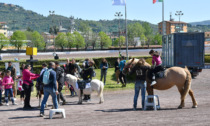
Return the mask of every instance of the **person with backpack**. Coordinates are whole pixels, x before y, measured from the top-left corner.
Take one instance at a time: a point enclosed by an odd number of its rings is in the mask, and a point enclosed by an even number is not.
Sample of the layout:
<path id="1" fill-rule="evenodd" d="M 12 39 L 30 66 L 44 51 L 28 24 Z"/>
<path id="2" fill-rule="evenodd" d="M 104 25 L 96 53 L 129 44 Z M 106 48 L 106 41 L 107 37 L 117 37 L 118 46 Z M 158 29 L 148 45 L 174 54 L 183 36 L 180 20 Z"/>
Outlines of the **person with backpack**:
<path id="1" fill-rule="evenodd" d="M 42 82 L 44 85 L 44 97 L 41 104 L 40 115 L 40 117 L 44 117 L 44 108 L 47 102 L 49 95 L 53 96 L 52 97 L 54 108 L 56 109 L 58 108 L 57 95 L 59 94 L 56 80 L 56 72 L 52 69 L 55 69 L 55 64 L 54 62 L 50 62 L 48 66 L 48 69 L 44 71 L 42 75 L 36 80 L 40 83 Z"/>
<path id="2" fill-rule="evenodd" d="M 95 73 L 93 69 L 94 62 L 92 61 L 88 61 L 88 65 L 89 67 L 85 69 L 84 68 L 81 74 L 81 75 L 83 79 L 86 83 L 90 83 L 92 81 L 92 77 L 96 76 L 94 75 Z M 83 101 L 87 101 L 86 102 L 91 100 L 91 96 L 89 95 L 84 95 L 84 97 Z"/>
<path id="3" fill-rule="evenodd" d="M 119 78 L 122 84 L 122 87 L 126 87 L 126 78 L 124 74 L 122 72 L 124 68 L 126 61 L 124 56 L 121 57 L 120 66 L 119 64 L 120 68 L 120 73 Z"/>
<path id="4" fill-rule="evenodd" d="M 58 90 L 59 94 L 57 96 L 58 103 L 60 102 L 60 98 L 63 102 L 62 105 L 65 105 L 66 103 L 66 101 L 62 93 L 62 91 L 64 83 L 64 70 L 61 66 L 60 68 L 59 62 L 55 62 L 55 67 L 56 75 L 56 79 L 58 83 Z"/>
<path id="5" fill-rule="evenodd" d="M 26 65 L 25 68 L 22 73 L 23 83 L 22 87 L 23 87 L 25 95 L 24 104 L 24 109 L 32 109 L 31 105 L 30 104 L 31 90 L 34 84 L 33 84 L 32 80 L 33 80 L 39 77 L 41 75 L 37 74 L 31 73 L 31 67 L 30 65 Z"/>
<path id="6" fill-rule="evenodd" d="M 14 96 L 14 100 L 16 100 L 16 96 L 17 92 L 16 87 L 16 81 L 15 80 L 17 75 L 16 72 L 16 68 L 13 66 L 11 61 L 8 62 L 8 66 L 7 70 L 11 71 L 11 76 L 14 81 L 14 84 L 12 86 L 13 91 L 14 93 L 13 92 Z"/>
<path id="7" fill-rule="evenodd" d="M 101 74 L 101 78 L 100 80 L 101 82 L 104 76 L 104 86 L 106 83 L 106 78 L 107 74 L 108 66 L 107 60 L 104 58 L 103 57 L 101 64 L 100 63 Z"/>

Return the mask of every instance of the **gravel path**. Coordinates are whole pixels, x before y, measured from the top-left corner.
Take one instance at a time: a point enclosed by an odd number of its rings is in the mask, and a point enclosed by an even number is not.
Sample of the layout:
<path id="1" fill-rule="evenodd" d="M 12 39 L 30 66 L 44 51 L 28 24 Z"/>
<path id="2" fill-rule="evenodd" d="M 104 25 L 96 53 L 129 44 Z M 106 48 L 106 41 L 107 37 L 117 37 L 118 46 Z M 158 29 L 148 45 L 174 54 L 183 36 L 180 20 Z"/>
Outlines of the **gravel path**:
<path id="1" fill-rule="evenodd" d="M 198 103 L 198 108 L 194 109 L 191 108 L 192 104 L 191 100 L 189 96 L 187 96 L 186 101 L 186 107 L 182 109 L 177 109 L 180 102 L 180 96 L 176 88 L 176 87 L 166 91 L 159 91 L 155 90 L 155 94 L 159 95 L 160 100 L 161 110 L 155 111 L 141 111 L 140 98 L 138 104 L 138 111 L 132 111 L 133 98 L 134 90 L 128 90 L 112 91 L 104 92 L 105 103 L 101 104 L 98 104 L 99 100 L 96 96 L 96 94 L 92 94 L 92 101 L 89 103 L 85 103 L 82 105 L 77 105 L 77 97 L 71 98 L 68 95 L 67 98 L 68 104 L 59 108 L 65 108 L 67 118 L 65 119 L 60 118 L 62 115 L 55 115 L 53 120 L 48 119 L 49 112 L 49 108 L 45 111 L 46 117 L 44 118 L 38 117 L 39 113 L 39 109 L 35 109 L 32 111 L 22 111 L 22 105 L 12 106 L 0 106 L 0 125 L 5 126 L 13 125 L 18 126 L 38 126 L 42 125 L 57 126 L 77 125 L 82 126 L 105 126 L 109 125 L 114 126 L 118 125 L 121 126 L 140 126 L 149 125 L 160 126 L 169 125 L 180 126 L 184 125 L 189 126 L 210 126 L 210 119 L 209 121 L 210 114 L 210 95 L 209 91 L 210 87 L 210 80 L 209 78 L 210 74 L 210 70 L 205 70 L 195 79 L 193 79 L 192 86 L 196 99 Z M 34 98 L 32 100 L 32 106 L 37 106 L 38 100 Z"/>

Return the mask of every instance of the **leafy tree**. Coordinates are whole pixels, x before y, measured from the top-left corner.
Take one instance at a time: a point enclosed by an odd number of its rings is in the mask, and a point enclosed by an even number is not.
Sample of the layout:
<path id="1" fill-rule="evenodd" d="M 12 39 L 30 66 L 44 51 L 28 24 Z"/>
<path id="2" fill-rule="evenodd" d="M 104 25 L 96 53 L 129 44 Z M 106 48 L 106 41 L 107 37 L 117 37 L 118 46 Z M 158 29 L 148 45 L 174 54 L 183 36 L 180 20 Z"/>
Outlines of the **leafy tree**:
<path id="1" fill-rule="evenodd" d="M 145 34 L 146 37 L 152 34 L 153 32 L 153 30 L 148 22 L 144 22 L 143 25 L 142 25 L 145 30 L 144 34 Z"/>
<path id="2" fill-rule="evenodd" d="M 135 45 L 133 44 L 134 42 L 134 38 L 136 37 L 140 37 L 143 33 L 144 35 L 145 30 L 140 23 L 136 23 L 132 24 L 129 24 L 128 27 L 128 40 L 130 44 L 131 45 Z"/>
<path id="3" fill-rule="evenodd" d="M 51 27 L 50 28 L 49 33 L 52 34 L 57 35 L 58 31 L 59 33 L 59 28 L 55 26 Z"/>
<path id="4" fill-rule="evenodd" d="M 32 40 L 31 38 L 33 47 L 37 47 L 39 49 L 44 49 L 45 45 L 44 39 L 43 36 L 41 36 L 39 32 L 35 31 L 32 33 Z"/>
<path id="5" fill-rule="evenodd" d="M 68 33 L 67 33 L 66 37 L 67 35 L 67 46 L 70 50 L 71 52 L 71 48 L 75 46 L 75 38 L 74 34 Z"/>
<path id="6" fill-rule="evenodd" d="M 100 46 L 102 50 L 104 48 L 102 47 L 107 47 L 111 46 L 112 42 L 110 38 L 109 39 L 109 35 L 108 37 L 105 32 L 99 32 L 100 42 Z"/>
<path id="7" fill-rule="evenodd" d="M 162 34 L 161 36 L 158 32 L 154 37 L 153 39 L 153 43 L 156 45 L 159 44 L 157 45 L 162 45 Z"/>
<path id="8" fill-rule="evenodd" d="M 27 43 L 23 40 L 26 40 L 26 34 L 25 36 L 24 32 L 20 31 L 15 31 L 11 37 L 10 41 L 12 45 L 14 45 L 18 50 L 18 54 L 20 52 L 20 48 L 21 48 Z"/>
<path id="9" fill-rule="evenodd" d="M 7 45 L 9 44 L 8 39 L 9 38 L 5 37 L 5 35 L 1 33 L 0 34 L 0 51 Z"/>
<path id="10" fill-rule="evenodd" d="M 28 26 L 26 31 L 30 32 L 34 32 L 32 31 L 34 30 L 29 27 Z"/>
<path id="11" fill-rule="evenodd" d="M 81 32 L 86 33 L 90 31 L 90 28 L 87 23 L 81 22 L 80 21 L 79 29 Z"/>
<path id="12" fill-rule="evenodd" d="M 141 46 L 143 47 L 146 43 L 148 41 L 147 37 L 143 34 L 140 36 L 141 42 Z"/>
<path id="13" fill-rule="evenodd" d="M 83 48 L 85 46 L 85 42 L 83 37 L 79 32 L 75 31 L 74 33 L 75 39 L 75 45 L 78 51 L 79 48 Z"/>
<path id="14" fill-rule="evenodd" d="M 68 43 L 67 38 L 65 33 L 59 33 L 57 37 L 55 39 L 55 45 L 61 47 L 62 51 L 63 51 L 65 47 L 66 47 Z"/>
<path id="15" fill-rule="evenodd" d="M 120 36 L 120 44 L 119 42 L 119 38 L 116 39 L 113 44 L 115 47 L 119 47 L 120 45 L 120 47 L 125 44 L 125 37 L 124 36 Z"/>
<path id="16" fill-rule="evenodd" d="M 94 51 L 96 44 L 98 40 L 98 34 L 97 33 L 93 33 L 92 35 L 92 39 L 90 41 L 91 45 L 93 48 Z"/>

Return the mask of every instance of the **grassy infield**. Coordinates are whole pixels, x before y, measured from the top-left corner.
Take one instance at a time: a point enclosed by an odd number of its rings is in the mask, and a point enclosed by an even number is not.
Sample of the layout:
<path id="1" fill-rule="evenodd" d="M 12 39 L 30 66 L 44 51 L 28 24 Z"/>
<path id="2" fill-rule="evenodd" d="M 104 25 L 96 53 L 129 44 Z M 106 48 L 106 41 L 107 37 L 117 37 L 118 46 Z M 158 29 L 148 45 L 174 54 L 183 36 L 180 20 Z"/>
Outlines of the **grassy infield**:
<path id="1" fill-rule="evenodd" d="M 116 81 L 114 68 L 109 68 L 107 72 L 107 75 L 105 89 L 103 90 L 108 91 L 122 90 L 129 89 L 134 89 L 134 83 L 132 83 L 128 82 L 126 87 L 123 87 L 123 89 L 121 84 L 117 84 L 117 81 Z M 92 79 L 96 79 L 100 80 L 101 70 L 99 69 L 95 69 L 96 75 L 97 76 Z M 34 87 L 34 92 L 33 90 L 32 95 L 33 97 L 36 96 L 36 90 Z M 64 89 L 63 92 L 65 91 Z M 69 95 L 69 90 L 68 93 Z"/>

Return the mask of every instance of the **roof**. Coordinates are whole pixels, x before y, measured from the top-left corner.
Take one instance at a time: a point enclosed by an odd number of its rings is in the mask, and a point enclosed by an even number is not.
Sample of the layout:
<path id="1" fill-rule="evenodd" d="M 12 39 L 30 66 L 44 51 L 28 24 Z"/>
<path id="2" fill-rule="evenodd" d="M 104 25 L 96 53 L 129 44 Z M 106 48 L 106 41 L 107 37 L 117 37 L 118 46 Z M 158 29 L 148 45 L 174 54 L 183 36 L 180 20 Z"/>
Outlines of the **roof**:
<path id="1" fill-rule="evenodd" d="M 6 24 L 6 22 L 0 22 L 0 24 Z"/>
<path id="2" fill-rule="evenodd" d="M 188 24 L 188 23 L 181 21 L 164 21 L 172 24 L 181 24 L 179 23 L 184 24 Z M 161 21 L 159 24 L 162 23 Z"/>

